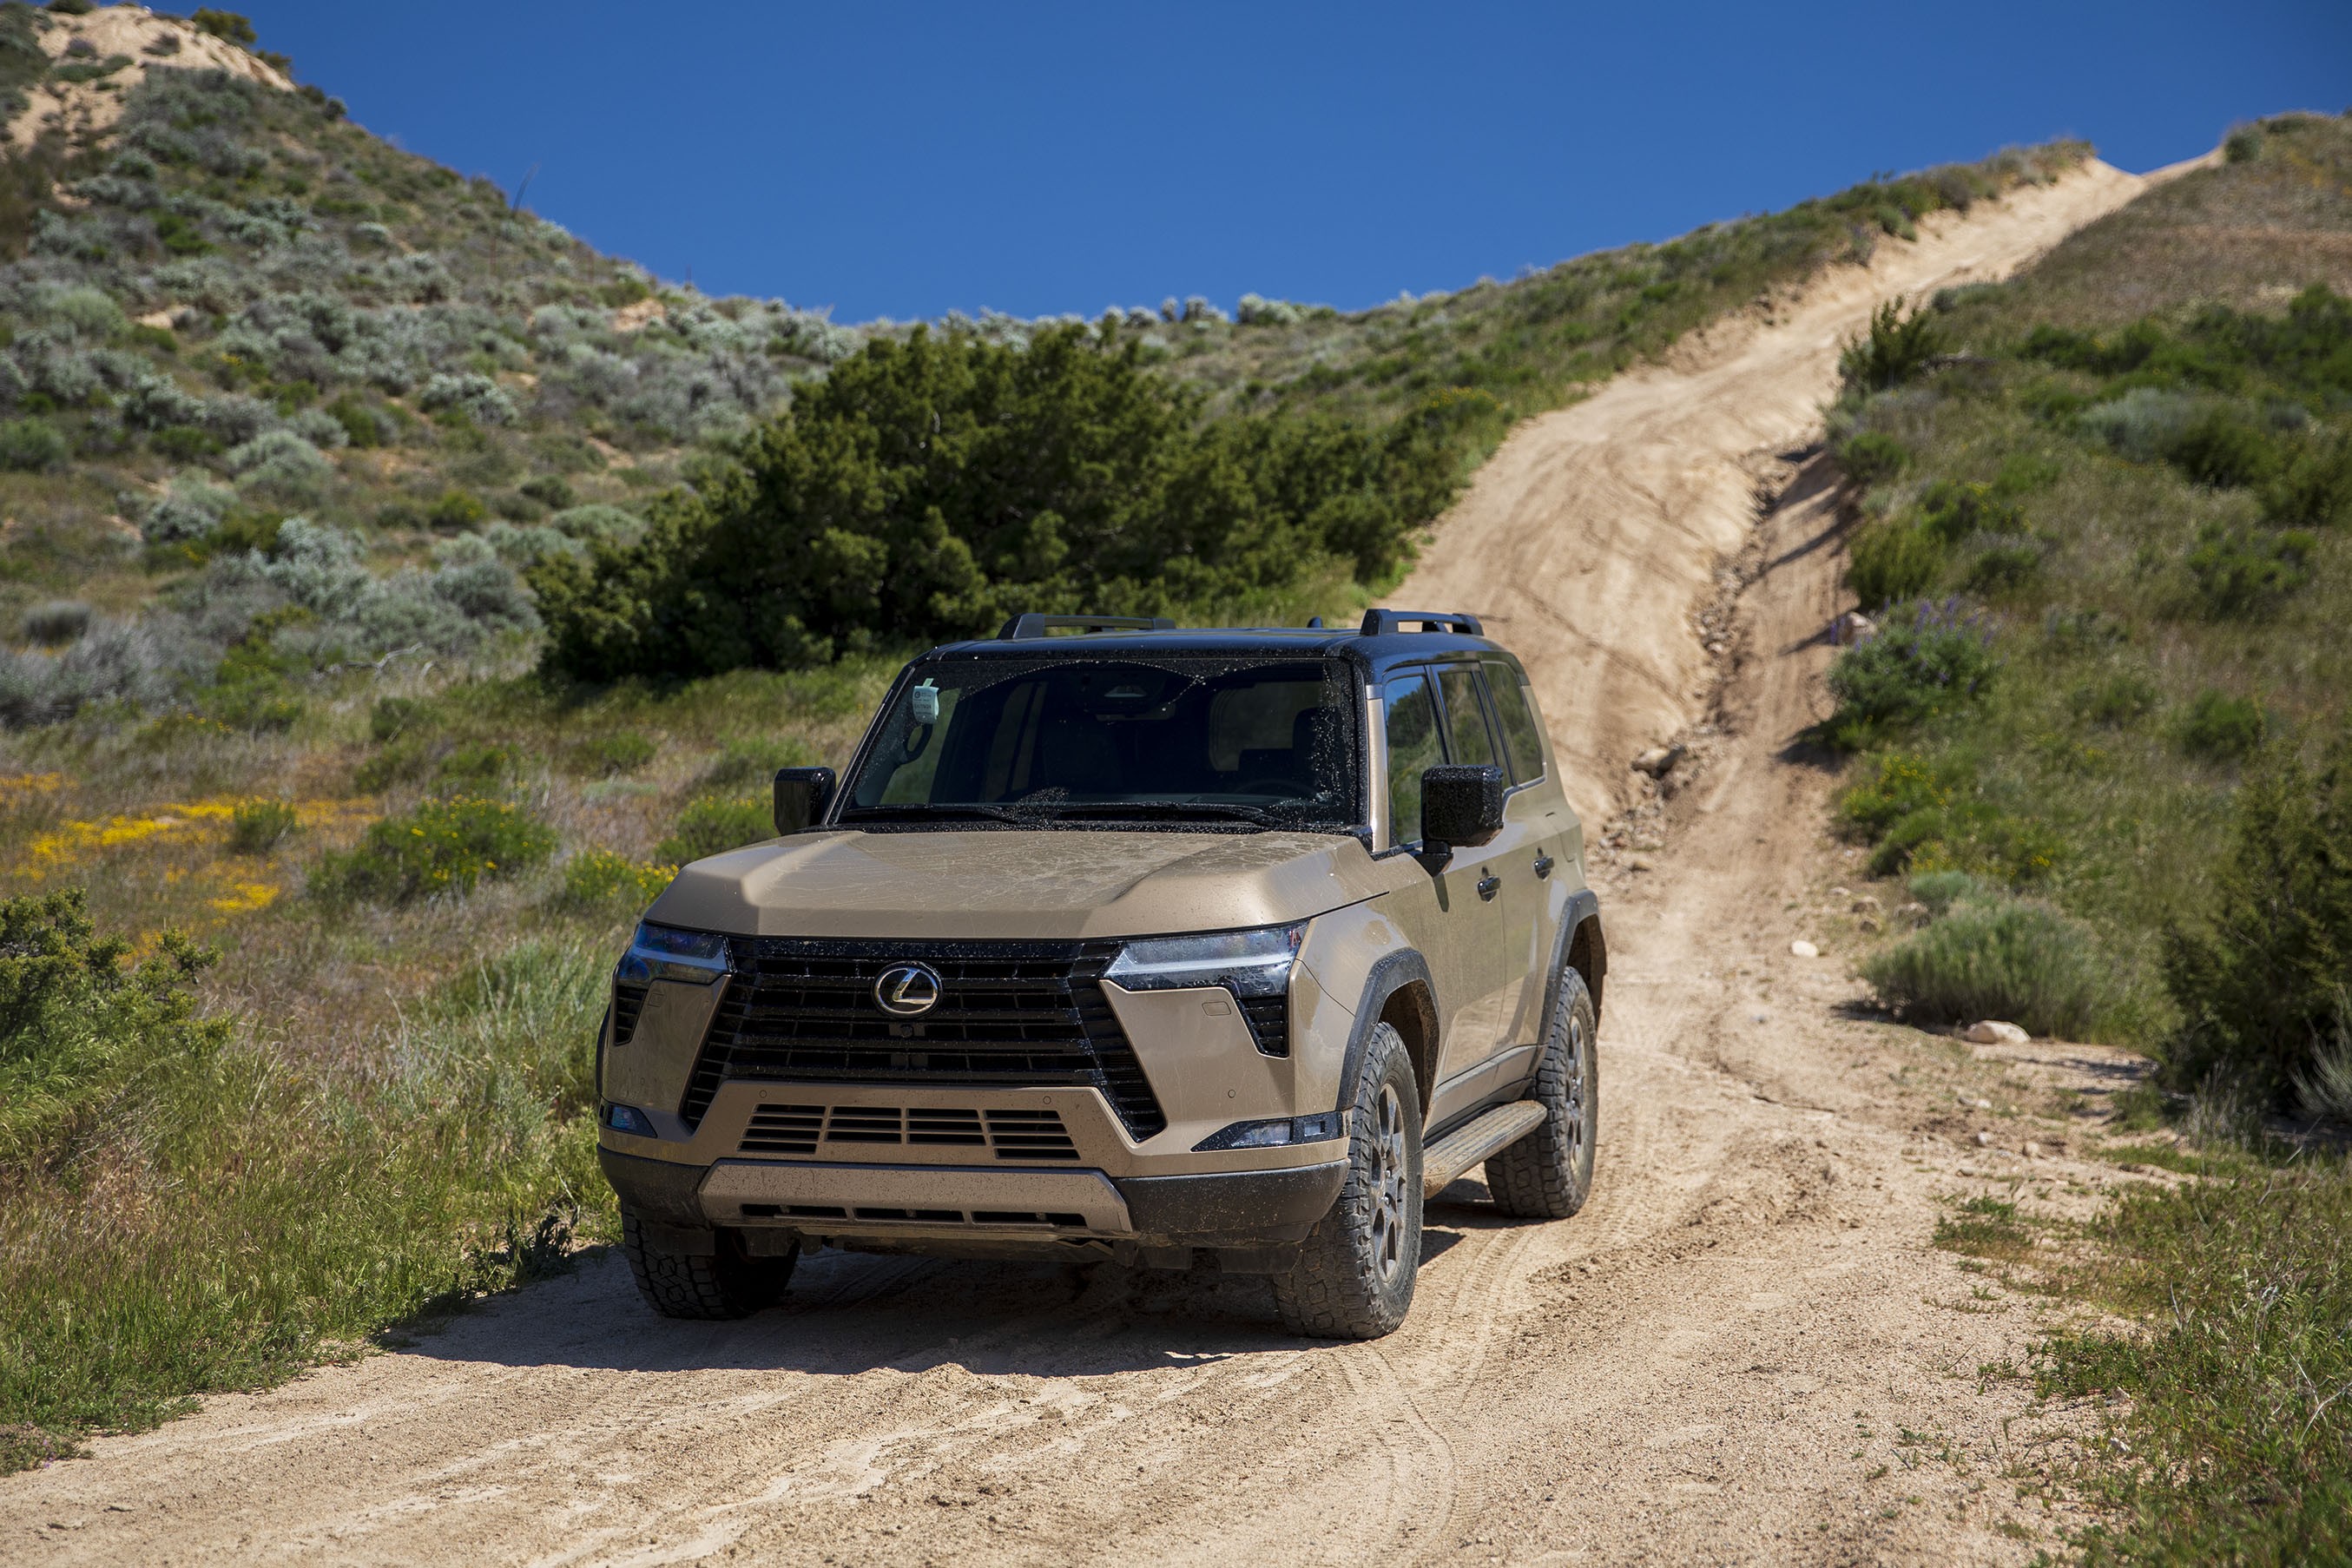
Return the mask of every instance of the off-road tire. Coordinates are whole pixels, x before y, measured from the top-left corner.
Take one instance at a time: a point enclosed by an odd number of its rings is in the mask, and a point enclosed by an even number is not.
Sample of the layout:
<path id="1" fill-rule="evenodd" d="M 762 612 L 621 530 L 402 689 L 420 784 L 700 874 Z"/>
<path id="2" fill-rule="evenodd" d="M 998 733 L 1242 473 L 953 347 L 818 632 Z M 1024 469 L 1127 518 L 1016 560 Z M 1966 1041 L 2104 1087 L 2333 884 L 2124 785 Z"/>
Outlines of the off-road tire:
<path id="1" fill-rule="evenodd" d="M 1597 1016 L 1582 976 L 1571 967 L 1560 974 L 1540 1066 L 1527 1095 L 1545 1107 L 1545 1119 L 1534 1130 L 1486 1160 L 1486 1181 L 1497 1208 L 1513 1216 L 1549 1219 L 1569 1218 L 1580 1209 L 1591 1192 L 1598 1124 Z"/>
<path id="2" fill-rule="evenodd" d="M 1421 1101 L 1412 1066 L 1400 1035 L 1385 1023 L 1374 1026 L 1349 1100 L 1349 1170 L 1336 1203 L 1304 1241 L 1290 1269 L 1271 1277 L 1276 1305 L 1286 1326 L 1296 1334 L 1365 1341 L 1385 1335 L 1402 1324 L 1410 1310 L 1420 1257 L 1423 1205 Z"/>
<path id="3" fill-rule="evenodd" d="M 742 1318 L 776 1303 L 782 1295 L 797 1260 L 798 1247 L 783 1257 L 753 1258 L 742 1253 L 740 1237 L 727 1230 L 716 1233 L 717 1251 L 711 1256 L 672 1251 L 648 1240 L 636 1215 L 623 1212 L 624 1245 L 639 1293 L 654 1310 L 666 1317 L 690 1320 L 730 1320 Z"/>

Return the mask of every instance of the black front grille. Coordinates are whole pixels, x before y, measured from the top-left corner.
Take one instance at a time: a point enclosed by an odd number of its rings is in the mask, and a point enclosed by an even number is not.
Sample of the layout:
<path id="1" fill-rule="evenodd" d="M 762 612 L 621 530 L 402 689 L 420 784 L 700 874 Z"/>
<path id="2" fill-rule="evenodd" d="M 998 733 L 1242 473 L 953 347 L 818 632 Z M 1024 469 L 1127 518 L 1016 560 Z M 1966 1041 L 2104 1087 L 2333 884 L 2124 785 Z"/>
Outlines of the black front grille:
<path id="1" fill-rule="evenodd" d="M 698 1124 L 721 1083 L 730 1079 L 1000 1087 L 1070 1085 L 1098 1087 L 1139 1142 L 1163 1131 L 1167 1121 L 1098 982 L 1120 948 L 1118 942 L 846 941 L 766 938 L 730 942 L 733 966 L 679 1110 L 689 1126 Z M 926 963 L 941 976 L 940 1001 L 919 1019 L 902 1020 L 880 1011 L 874 986 L 884 969 L 903 961 Z"/>
<path id="2" fill-rule="evenodd" d="M 1241 1005 L 1259 1050 L 1267 1056 L 1285 1057 L 1290 1055 L 1287 994 L 1278 994 L 1274 995 L 1244 999 Z"/>

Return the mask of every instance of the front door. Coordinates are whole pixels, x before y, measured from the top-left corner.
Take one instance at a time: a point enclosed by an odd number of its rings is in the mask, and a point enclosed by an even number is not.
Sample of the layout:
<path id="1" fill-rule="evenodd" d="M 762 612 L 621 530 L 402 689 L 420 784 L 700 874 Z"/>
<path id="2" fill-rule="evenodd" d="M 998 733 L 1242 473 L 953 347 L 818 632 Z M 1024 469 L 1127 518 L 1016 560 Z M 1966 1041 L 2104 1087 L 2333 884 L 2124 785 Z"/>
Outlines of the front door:
<path id="1" fill-rule="evenodd" d="M 1528 977 L 1530 936 L 1525 889 L 1515 885 L 1528 877 L 1536 831 L 1522 815 L 1507 812 L 1504 828 L 1486 845 L 1457 849 L 1445 875 L 1458 879 L 1479 905 L 1482 947 L 1475 972 L 1477 993 L 1445 1046 L 1440 1077 L 1442 1086 L 1476 1069 L 1513 1046 L 1524 1023 L 1522 999 Z M 1467 661 L 1438 666 L 1433 670 L 1442 706 L 1448 759 L 1455 764 L 1500 766 L 1509 780 L 1510 765 L 1497 742 L 1481 693 L 1477 666 Z"/>

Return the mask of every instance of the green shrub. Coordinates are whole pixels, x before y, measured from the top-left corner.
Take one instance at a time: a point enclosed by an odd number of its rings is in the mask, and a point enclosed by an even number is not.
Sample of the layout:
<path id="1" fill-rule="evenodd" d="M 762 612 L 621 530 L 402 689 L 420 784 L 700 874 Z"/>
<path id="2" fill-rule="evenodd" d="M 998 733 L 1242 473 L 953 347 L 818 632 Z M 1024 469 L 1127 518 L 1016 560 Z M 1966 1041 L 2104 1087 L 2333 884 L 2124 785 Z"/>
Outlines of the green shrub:
<path id="1" fill-rule="evenodd" d="M 1906 1013 L 1941 1021 L 1962 1022 L 1989 1017 L 2010 1020 L 2037 1035 L 2081 1037 L 2100 1012 L 2102 961 L 2088 930 L 2045 903 L 2022 899 L 1960 901 L 1925 929 L 1865 960 L 1862 973 L 1886 1004 Z"/>
<path id="2" fill-rule="evenodd" d="M 179 1055 L 201 1062 L 226 1040 L 227 1024 L 198 1018 L 192 982 L 213 958 L 175 935 L 165 936 L 155 956 L 131 966 L 128 942 L 96 936 L 81 889 L 68 889 L 43 895 L 0 900 L 0 1174 L 37 1163 L 53 1143 L 110 1108 L 118 1111 L 141 1092 L 142 1072 L 152 1062 Z"/>
<path id="3" fill-rule="evenodd" d="M 2212 409 L 2200 416 L 2169 443 L 2163 456 L 2186 476 L 2201 484 L 2216 488 L 2238 488 L 2256 485 L 2270 478 L 2281 466 L 2277 450 L 2270 436 L 2228 413 Z"/>
<path id="4" fill-rule="evenodd" d="M 297 829 L 297 814 L 291 804 L 279 800 L 259 799 L 238 804 L 233 812 L 230 842 L 233 848 L 241 853 L 262 855 L 272 849 Z"/>
<path id="5" fill-rule="evenodd" d="M 481 523 L 488 516 L 487 506 L 477 497 L 463 489 L 453 488 L 445 491 L 425 512 L 425 521 L 435 529 L 452 531 L 467 530 Z"/>
<path id="6" fill-rule="evenodd" d="M 2186 753 L 2214 760 L 2236 761 L 2254 753 L 2264 738 L 2268 721 L 2261 705 L 2250 699 L 2232 696 L 2210 688 L 2200 692 L 2174 724 L 2174 740 Z"/>
<path id="7" fill-rule="evenodd" d="M 1908 879 L 1907 889 L 1912 897 L 1938 917 L 1947 913 L 1960 901 L 1982 897 L 1989 891 L 1979 879 L 1963 871 L 1947 869 L 1922 873 Z"/>
<path id="8" fill-rule="evenodd" d="M 1878 307 L 1864 335 L 1845 346 L 1840 357 L 1840 375 L 1849 390 L 1883 391 L 1902 384 L 1919 373 L 1944 347 L 1944 331 L 1930 310 L 1922 307 L 1905 316 L 1903 297 L 1898 296 Z"/>
<path id="9" fill-rule="evenodd" d="M 1861 604 L 1874 610 L 1927 594 L 1936 587 L 1946 563 L 1946 550 L 1937 537 L 1912 516 L 1899 516 L 1874 521 L 1857 532 L 1851 548 L 1846 583 Z"/>
<path id="10" fill-rule="evenodd" d="M 379 743 L 387 742 L 428 722 L 431 710 L 429 704 L 418 699 L 396 697 L 381 698 L 370 710 L 370 731 L 372 739 Z"/>
<path id="11" fill-rule="evenodd" d="M 488 743 L 470 742 L 457 746 L 441 759 L 436 769 L 436 777 L 453 783 L 492 784 L 508 777 L 517 771 L 520 759 L 511 748 Z"/>
<path id="12" fill-rule="evenodd" d="M 559 902 L 567 907 L 587 911 L 610 910 L 630 912 L 643 910 L 666 889 L 677 871 L 676 866 L 636 862 L 625 856 L 606 850 L 584 850 L 565 862 Z"/>
<path id="13" fill-rule="evenodd" d="M 1836 458 L 1846 475 L 1857 484 L 1870 486 L 1895 477 L 1909 463 L 1912 455 L 1907 447 L 1893 437 L 1878 432 L 1865 431 L 1850 438 L 1836 449 Z"/>
<path id="14" fill-rule="evenodd" d="M 461 796 L 424 802 L 408 815 L 383 819 L 370 826 L 361 844 L 349 852 L 323 856 L 310 881 L 313 889 L 324 897 L 401 903 L 441 894 L 463 895 L 482 879 L 509 878 L 549 858 L 557 844 L 553 831 L 518 805 L 486 798 Z"/>
<path id="15" fill-rule="evenodd" d="M 2210 522 L 2200 529 L 2199 541 L 2185 561 L 2194 586 L 2196 609 L 2208 620 L 2262 618 L 2274 612 L 2281 601 L 2311 581 L 2310 558 L 2318 542 L 2312 534 L 2296 530 L 2276 534 L 2258 534 Z"/>
<path id="16" fill-rule="evenodd" d="M 635 773 L 654 760 L 660 749 L 652 739 L 639 732 L 624 731 L 602 734 L 573 745 L 569 755 L 574 771 L 608 777 Z"/>
<path id="17" fill-rule="evenodd" d="M 343 428 L 350 445 L 354 447 L 372 447 L 383 445 L 385 434 L 383 424 L 378 417 L 357 395 L 345 391 L 326 406 L 324 412 L 335 419 Z"/>
<path id="18" fill-rule="evenodd" d="M 2167 932 L 2165 981 L 2185 1023 L 2164 1054 L 2168 1073 L 2180 1087 L 2194 1087 L 2217 1072 L 2281 1101 L 2297 1073 L 2308 1073 L 2320 1046 L 2332 1042 L 2347 975 L 2352 973 L 2352 744 L 2338 739 L 2315 771 L 2281 742 L 2251 768 L 2235 798 L 2230 851 L 2213 867 L 2200 910 L 2188 912 Z"/>
<path id="19" fill-rule="evenodd" d="M 681 813 L 671 835 L 656 846 L 657 858 L 676 864 L 682 864 L 774 837 L 773 803 L 772 798 L 707 796 L 691 802 Z"/>
<path id="20" fill-rule="evenodd" d="M 70 443 L 52 426 L 39 418 L 26 418 L 0 423 L 0 468 L 20 471 L 37 471 L 53 468 L 63 462 L 70 453 Z"/>
<path id="21" fill-rule="evenodd" d="M 747 785 L 767 785 L 781 768 L 814 765 L 820 759 L 806 742 L 794 736 L 777 739 L 730 740 L 698 780 L 704 789 L 715 792 L 737 790 Z"/>
<path id="22" fill-rule="evenodd" d="M 2352 517 L 2352 439 L 2339 437 L 2302 443 L 2286 460 L 2277 477 L 2263 487 L 2261 500 L 2265 521 L 2278 527 L 2316 529 L 2335 526 Z"/>
<path id="23" fill-rule="evenodd" d="M 1199 396 L 1150 370 L 1138 342 L 1072 326 L 1043 331 L 1019 350 L 958 331 L 876 340 L 798 392 L 791 412 L 749 437 L 725 470 L 656 501 L 643 542 L 583 558 L 553 555 L 533 570 L 552 671 L 593 679 L 812 666 L 884 641 L 939 641 L 985 630 L 1019 609 L 1166 611 L 1286 590 L 1336 559 L 1360 582 L 1380 581 L 1407 559 L 1412 531 L 1439 510 L 1456 485 L 1457 432 L 1494 410 L 1484 395 L 1439 395 L 1379 432 L 1320 415 L 1200 418 Z"/>
<path id="24" fill-rule="evenodd" d="M 1842 749 L 1857 750 L 1876 737 L 1968 706 L 1990 686 L 1999 667 L 1989 628 L 1955 601 L 1942 605 L 1920 604 L 1889 616 L 1875 637 L 1846 651 L 1832 665 L 1827 681 L 1840 706 L 1819 735 Z"/>
<path id="25" fill-rule="evenodd" d="M 520 493 L 553 511 L 561 511 L 577 505 L 575 493 L 570 484 L 561 476 L 548 475 L 531 479 L 519 487 Z"/>

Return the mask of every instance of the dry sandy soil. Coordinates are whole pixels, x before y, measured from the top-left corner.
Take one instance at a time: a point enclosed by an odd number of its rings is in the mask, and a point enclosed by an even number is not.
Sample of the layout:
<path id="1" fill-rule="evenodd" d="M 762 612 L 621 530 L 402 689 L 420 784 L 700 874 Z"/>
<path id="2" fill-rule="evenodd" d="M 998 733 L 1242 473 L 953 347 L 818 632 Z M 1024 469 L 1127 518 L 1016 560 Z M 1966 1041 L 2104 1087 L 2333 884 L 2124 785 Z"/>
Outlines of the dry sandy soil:
<path id="1" fill-rule="evenodd" d="M 2054 1046 L 1986 1053 L 1875 1021 L 1857 1005 L 1849 863 L 1821 830 L 1831 781 L 1790 740 L 1821 713 L 1842 550 L 1826 463 L 1806 453 L 1839 345 L 1883 296 L 2004 273 L 2137 192 L 2141 181 L 2098 165 L 2053 187 L 2018 193 L 1717 331 L 1573 408 L 1530 422 L 1496 456 L 1398 604 L 1479 609 L 1531 665 L 1591 821 L 1622 811 L 1592 860 L 1614 951 L 1601 1028 L 1602 1134 L 1595 1198 L 1570 1222 L 1505 1223 L 1467 1178 L 1433 1204 L 1417 1306 L 1404 1329 L 1379 1343 L 1330 1346 L 1284 1337 L 1261 1279 L 816 1256 L 782 1308 L 735 1325 L 672 1324 L 645 1311 L 616 1258 L 492 1303 L 411 1347 L 334 1367 L 0 1484 L 0 1561 L 56 1563 L 2024 1563 L 2069 1521 L 2020 1489 L 2037 1442 L 2066 1442 L 2066 1420 L 1980 1368 L 2021 1357 L 2042 1308 L 1928 1245 L 1944 1204 L 1986 1191 L 2081 1213 L 2116 1169 L 2085 1157 L 2098 1098 L 2136 1070 L 2119 1053 Z M 1661 790 L 1626 773 L 1633 751 L 1680 735 L 1695 749 Z"/>
<path id="2" fill-rule="evenodd" d="M 177 18 L 163 16 L 136 5 L 115 5 L 81 16 L 45 13 L 40 45 L 53 59 L 63 58 L 77 43 L 88 47 L 76 58 L 96 65 L 119 57 L 128 62 L 106 77 L 89 82 L 49 81 L 28 93 L 28 103 L 6 127 L 5 142 L 12 151 L 28 150 L 44 132 L 60 132 L 69 141 L 105 131 L 119 120 L 124 100 L 142 81 L 151 64 L 190 69 L 220 69 L 281 90 L 291 90 L 294 83 L 281 72 L 238 47 Z"/>

